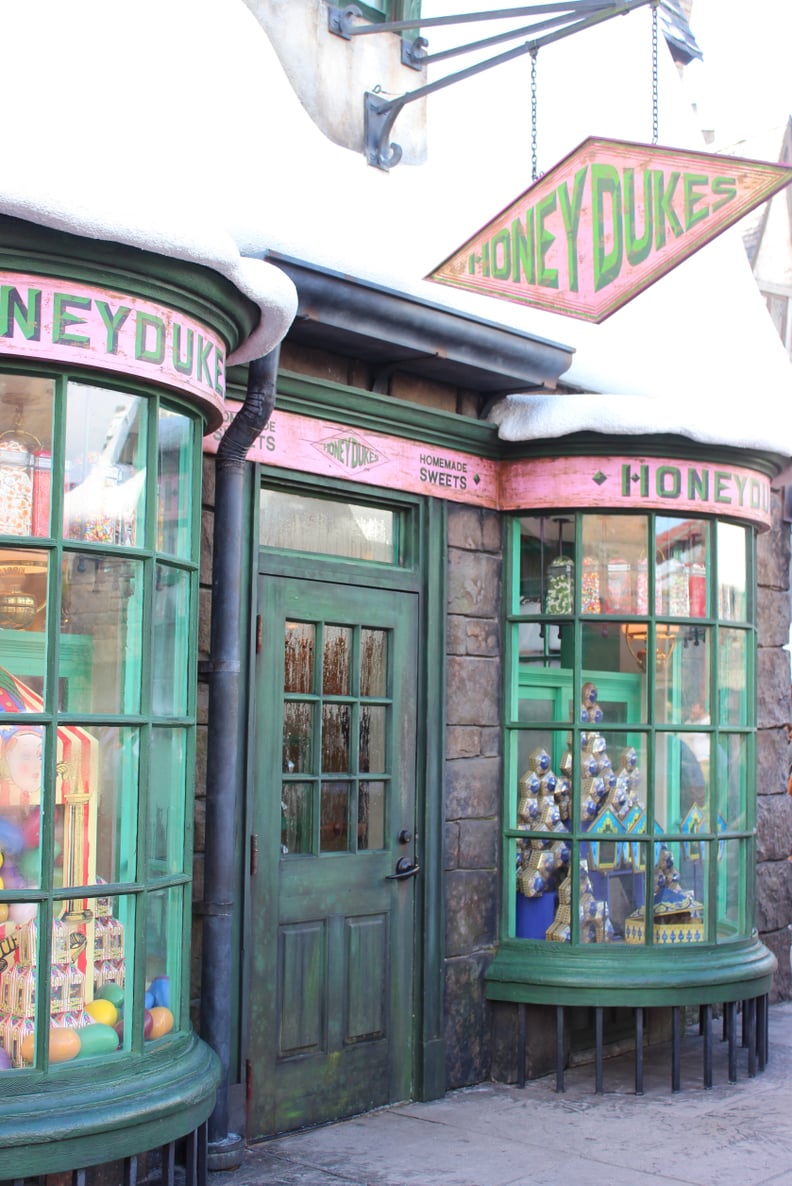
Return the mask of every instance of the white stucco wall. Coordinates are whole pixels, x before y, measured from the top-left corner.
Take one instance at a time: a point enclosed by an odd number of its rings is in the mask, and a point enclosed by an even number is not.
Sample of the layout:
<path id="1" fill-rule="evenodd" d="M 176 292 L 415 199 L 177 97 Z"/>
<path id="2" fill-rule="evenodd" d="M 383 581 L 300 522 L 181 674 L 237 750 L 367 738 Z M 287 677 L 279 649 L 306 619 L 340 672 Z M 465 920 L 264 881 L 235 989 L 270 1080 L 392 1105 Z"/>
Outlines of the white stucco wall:
<path id="1" fill-rule="evenodd" d="M 361 155 L 335 145 L 313 122 L 283 70 L 273 45 L 243 0 L 139 0 L 133 5 L 84 0 L 78 12 L 54 0 L 28 0 L 0 12 L 6 95 L 17 96 L 4 139 L 0 210 L 95 237 L 108 237 L 217 267 L 254 295 L 262 307 L 262 330 L 239 354 L 240 359 L 263 352 L 284 334 L 294 310 L 294 293 L 279 270 L 238 256 L 273 249 L 576 347 L 575 359 L 565 378 L 585 390 L 643 397 L 647 432 L 661 422 L 660 410 L 671 395 L 686 412 L 688 435 L 721 433 L 725 444 L 748 442 L 792 455 L 792 368 L 761 301 L 736 231 L 721 237 L 599 326 L 434 286 L 421 278 L 524 189 L 530 181 L 529 58 L 522 59 L 432 96 L 427 103 L 428 160 L 423 166 L 401 165 L 388 174 L 366 166 Z M 547 169 L 590 134 L 643 141 L 651 139 L 650 11 L 647 7 L 541 51 L 539 62 L 539 169 Z M 670 55 L 660 46 L 660 143 L 701 149 L 699 135 Z M 462 10 L 461 0 L 425 0 L 425 14 Z M 433 30 L 430 53 L 448 38 Z M 470 41 L 470 27 L 449 36 Z"/>

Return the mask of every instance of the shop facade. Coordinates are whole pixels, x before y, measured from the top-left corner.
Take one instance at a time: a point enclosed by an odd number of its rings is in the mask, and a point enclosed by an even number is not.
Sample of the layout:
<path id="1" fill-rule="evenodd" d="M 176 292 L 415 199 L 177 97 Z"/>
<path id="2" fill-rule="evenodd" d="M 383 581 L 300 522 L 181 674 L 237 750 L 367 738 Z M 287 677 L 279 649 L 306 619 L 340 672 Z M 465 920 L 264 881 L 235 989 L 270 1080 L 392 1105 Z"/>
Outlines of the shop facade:
<path id="1" fill-rule="evenodd" d="M 738 1006 L 749 1034 L 734 1073 L 762 1069 L 767 1002 L 792 995 L 789 967 L 789 544 L 780 477 L 792 443 L 759 413 L 787 393 L 789 371 L 760 366 L 766 339 L 740 303 L 693 352 L 672 276 L 666 302 L 640 298 L 674 343 L 665 351 L 626 309 L 599 336 L 551 313 L 509 309 L 416 281 L 484 215 L 456 131 L 409 184 L 371 176 L 345 149 L 360 148 L 359 104 L 349 95 L 322 134 L 307 121 L 305 41 L 276 43 L 231 5 L 215 25 L 152 4 L 118 26 L 152 68 L 143 104 L 156 128 L 162 81 L 185 71 L 195 162 L 220 141 L 251 165 L 250 186 L 204 169 L 207 208 L 181 153 L 152 156 L 181 198 L 155 210 L 148 173 L 107 197 L 105 163 L 62 208 L 41 210 L 32 166 L 29 193 L 3 198 L 0 304 L 0 470 L 6 494 L 0 552 L 2 951 L 0 1181 L 102 1166 L 164 1149 L 166 1171 L 182 1157 L 191 1181 L 239 1162 L 245 1142 L 494 1078 L 514 1082 L 590 1057 L 597 1077 L 613 1044 L 672 1039 L 697 1007 L 734 1034 Z M 498 206 L 525 185 L 510 131 L 492 124 L 482 151 Z M 709 375 L 735 323 L 743 346 L 719 369 L 759 375 L 755 391 L 722 399 Z M 317 217 L 316 177 L 337 186 L 337 206 L 364 212 L 353 236 Z M 329 86 L 350 48 L 311 27 L 310 41 Z M 275 148 L 249 158 L 263 103 L 283 116 L 265 129 Z M 671 425 L 658 412 L 700 384 L 701 401 Z M 425 159 L 423 113 L 405 135 L 406 158 Z M 366 52 L 406 86 L 393 43 Z M 623 100 L 604 131 L 635 137 Z M 272 184 L 269 171 L 288 160 L 288 184 Z M 201 220 L 221 210 L 234 235 Z M 292 9 L 326 18 L 319 0 Z M 61 54 L 54 13 L 46 35 Z M 279 22 L 279 6 L 249 4 Z M 205 86 L 223 68 L 228 88 Z"/>

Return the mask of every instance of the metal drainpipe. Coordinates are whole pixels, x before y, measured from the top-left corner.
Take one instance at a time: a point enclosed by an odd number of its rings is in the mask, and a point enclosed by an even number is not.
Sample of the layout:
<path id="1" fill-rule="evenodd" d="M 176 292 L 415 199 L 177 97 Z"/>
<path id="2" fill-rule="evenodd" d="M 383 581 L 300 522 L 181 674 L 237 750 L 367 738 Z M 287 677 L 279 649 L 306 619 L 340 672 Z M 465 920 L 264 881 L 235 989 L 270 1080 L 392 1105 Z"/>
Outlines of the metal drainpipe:
<path id="1" fill-rule="evenodd" d="M 239 1134 L 229 1132 L 229 1105 L 228 1096 L 231 1035 L 231 999 L 228 982 L 232 966 L 233 911 L 237 870 L 236 799 L 242 762 L 238 744 L 239 732 L 241 661 L 241 574 L 247 541 L 243 536 L 245 458 L 247 451 L 271 415 L 275 400 L 280 350 L 277 346 L 269 355 L 249 363 L 246 399 L 220 442 L 216 458 L 216 470 L 206 789 L 206 823 L 200 1028 L 202 1036 L 220 1057 L 222 1073 L 215 1106 L 208 1125 L 210 1170 L 229 1170 L 241 1164 L 245 1142 Z"/>

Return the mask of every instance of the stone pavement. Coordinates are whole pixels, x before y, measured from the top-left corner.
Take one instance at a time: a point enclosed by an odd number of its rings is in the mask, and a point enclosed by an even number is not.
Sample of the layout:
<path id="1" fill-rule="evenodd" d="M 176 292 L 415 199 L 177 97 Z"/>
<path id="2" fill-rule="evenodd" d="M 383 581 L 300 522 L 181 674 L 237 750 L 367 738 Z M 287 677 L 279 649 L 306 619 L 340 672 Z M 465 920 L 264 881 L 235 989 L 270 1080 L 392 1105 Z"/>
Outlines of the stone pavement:
<path id="1" fill-rule="evenodd" d="M 721 1041 L 720 1023 L 714 1024 L 713 1087 L 706 1091 L 702 1084 L 702 1037 L 688 1030 L 683 1041 L 681 1092 L 671 1093 L 669 1049 L 656 1047 L 645 1055 L 643 1096 L 634 1095 L 634 1066 L 632 1054 L 605 1061 L 603 1094 L 594 1094 L 593 1066 L 567 1070 L 564 1094 L 556 1094 L 554 1075 L 528 1083 L 525 1088 L 490 1083 L 453 1092 L 438 1101 L 402 1104 L 319 1129 L 279 1138 L 249 1148 L 239 1170 L 209 1175 L 210 1186 L 626 1186 L 792 1186 L 792 1006 L 791 1002 L 770 1007 L 770 1057 L 764 1073 L 748 1078 L 746 1050 L 739 1050 L 737 1083 L 727 1083 L 727 1044 Z"/>

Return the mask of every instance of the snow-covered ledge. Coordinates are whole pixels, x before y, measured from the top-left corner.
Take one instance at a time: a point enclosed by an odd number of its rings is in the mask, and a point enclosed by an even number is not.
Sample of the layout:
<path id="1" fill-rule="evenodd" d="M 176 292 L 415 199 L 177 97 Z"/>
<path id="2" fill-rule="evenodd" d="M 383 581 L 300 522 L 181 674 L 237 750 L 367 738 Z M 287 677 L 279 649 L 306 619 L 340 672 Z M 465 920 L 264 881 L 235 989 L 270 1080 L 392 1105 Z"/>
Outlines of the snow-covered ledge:
<path id="1" fill-rule="evenodd" d="M 579 432 L 596 432 L 613 436 L 634 436 L 656 434 L 676 434 L 702 444 L 728 446 L 765 451 L 786 457 L 792 456 L 792 425 L 788 414 L 779 414 L 779 401 L 760 391 L 746 391 L 742 400 L 726 399 L 718 392 L 706 393 L 694 400 L 689 397 L 591 393 L 573 394 L 514 394 L 506 396 L 491 408 L 486 419 L 497 425 L 500 438 L 510 442 L 558 438 Z"/>

